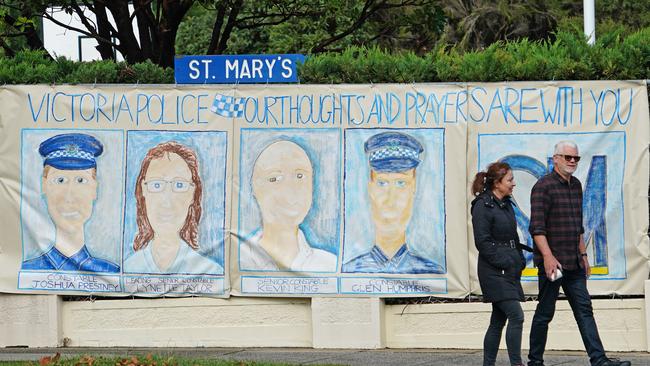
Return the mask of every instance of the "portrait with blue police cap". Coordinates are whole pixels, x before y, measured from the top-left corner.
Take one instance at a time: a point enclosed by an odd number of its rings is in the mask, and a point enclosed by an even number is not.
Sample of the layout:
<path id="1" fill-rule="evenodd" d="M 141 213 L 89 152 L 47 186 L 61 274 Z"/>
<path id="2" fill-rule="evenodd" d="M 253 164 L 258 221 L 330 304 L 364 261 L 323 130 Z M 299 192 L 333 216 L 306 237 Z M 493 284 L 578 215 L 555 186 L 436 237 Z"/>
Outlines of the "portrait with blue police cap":
<path id="1" fill-rule="evenodd" d="M 375 135 L 368 139 L 364 145 L 364 149 L 368 156 L 370 168 L 374 171 L 379 172 L 402 172 L 411 169 L 416 168 L 420 162 L 419 155 L 423 152 L 423 148 L 419 141 L 412 136 L 398 132 L 390 131 Z"/>
<path id="2" fill-rule="evenodd" d="M 60 170 L 80 170 L 96 168 L 96 158 L 103 153 L 103 146 L 100 141 L 91 135 L 80 133 L 69 133 L 65 134 L 56 135 L 42 142 L 39 148 L 39 152 L 43 159 L 43 166 L 48 165 Z"/>
<path id="3" fill-rule="evenodd" d="M 391 130 L 371 135 L 362 146 L 366 157 L 369 175 L 366 187 L 371 223 L 374 229 L 374 244 L 363 252 L 346 261 L 343 266 L 343 272 L 374 273 L 444 273 L 444 268 L 419 252 L 408 243 L 407 236 L 416 201 L 417 185 L 417 172 L 423 162 L 425 151 L 423 144 L 407 130 Z"/>
<path id="4" fill-rule="evenodd" d="M 83 133 L 66 133 L 52 136 L 41 142 L 38 150 L 43 162 L 41 184 L 42 196 L 45 200 L 49 216 L 55 227 L 55 237 L 45 254 L 23 261 L 22 268 L 28 270 L 64 270 L 98 272 L 119 272 L 119 266 L 110 261 L 94 257 L 86 245 L 85 225 L 92 215 L 98 191 L 97 170 L 97 159 L 104 151 L 103 144 L 94 136 Z"/>

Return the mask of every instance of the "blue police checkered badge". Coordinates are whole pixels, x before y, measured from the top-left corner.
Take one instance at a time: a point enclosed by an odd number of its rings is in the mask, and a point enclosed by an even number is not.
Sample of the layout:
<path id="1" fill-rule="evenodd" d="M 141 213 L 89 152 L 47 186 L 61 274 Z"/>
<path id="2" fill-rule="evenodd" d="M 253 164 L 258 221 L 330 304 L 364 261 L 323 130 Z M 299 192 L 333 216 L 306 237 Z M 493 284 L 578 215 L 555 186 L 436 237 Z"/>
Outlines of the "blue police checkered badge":
<path id="1" fill-rule="evenodd" d="M 239 118 L 243 116 L 244 108 L 245 98 L 228 96 L 220 94 L 216 94 L 215 99 L 211 108 L 212 112 L 223 117 L 230 118 Z"/>

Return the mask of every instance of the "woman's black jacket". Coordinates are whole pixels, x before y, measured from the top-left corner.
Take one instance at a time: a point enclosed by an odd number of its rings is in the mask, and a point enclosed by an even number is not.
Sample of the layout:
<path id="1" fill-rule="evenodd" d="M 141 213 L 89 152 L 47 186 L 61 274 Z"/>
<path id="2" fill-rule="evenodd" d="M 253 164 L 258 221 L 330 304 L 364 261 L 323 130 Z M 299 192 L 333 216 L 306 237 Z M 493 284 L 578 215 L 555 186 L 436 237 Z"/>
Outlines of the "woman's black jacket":
<path id="1" fill-rule="evenodd" d="M 471 208 L 474 238 L 475 244 L 479 252 L 478 265 L 478 277 L 485 302 L 496 302 L 504 300 L 512 300 L 525 301 L 520 281 L 522 271 L 525 267 L 525 261 L 519 241 L 515 216 L 513 208 L 514 203 L 507 197 L 500 201 L 490 192 L 484 192 L 474 199 L 471 204 Z"/>

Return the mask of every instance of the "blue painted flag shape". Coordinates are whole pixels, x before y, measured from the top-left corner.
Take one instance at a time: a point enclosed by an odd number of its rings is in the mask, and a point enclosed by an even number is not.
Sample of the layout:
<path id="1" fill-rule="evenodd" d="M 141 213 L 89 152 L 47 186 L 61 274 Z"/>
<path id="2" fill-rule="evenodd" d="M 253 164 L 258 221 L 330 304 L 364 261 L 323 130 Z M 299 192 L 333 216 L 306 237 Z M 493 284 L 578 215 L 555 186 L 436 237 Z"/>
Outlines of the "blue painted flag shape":
<path id="1" fill-rule="evenodd" d="M 216 94 L 215 99 L 211 108 L 211 111 L 218 115 L 228 118 L 239 118 L 243 116 L 245 98 L 228 96 L 220 94 Z"/>

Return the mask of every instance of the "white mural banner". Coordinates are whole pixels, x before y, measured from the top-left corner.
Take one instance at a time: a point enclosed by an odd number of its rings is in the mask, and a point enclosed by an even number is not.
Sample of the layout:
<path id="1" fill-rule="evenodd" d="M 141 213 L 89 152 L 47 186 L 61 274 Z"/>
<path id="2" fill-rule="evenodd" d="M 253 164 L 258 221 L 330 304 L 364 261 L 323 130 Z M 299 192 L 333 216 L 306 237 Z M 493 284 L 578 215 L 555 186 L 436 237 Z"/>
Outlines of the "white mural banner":
<path id="1" fill-rule="evenodd" d="M 512 166 L 517 184 L 513 194 L 520 242 L 533 246 L 528 230 L 531 186 L 552 168 L 553 144 L 565 139 L 577 142 L 582 160 L 575 175 L 582 183 L 585 239 L 593 271 L 589 281 L 591 294 L 643 294 L 643 281 L 648 278 L 648 144 L 650 140 L 647 91 L 643 81 L 586 82 L 455 83 L 451 84 L 200 86 L 5 86 L 0 89 L 0 219 L 4 228 L 0 243 L 0 292 L 161 296 L 428 296 L 463 297 L 479 291 L 469 209 L 471 178 L 491 162 L 504 161 Z M 536 294 L 537 272 L 530 255 L 522 279 L 526 293 Z"/>

